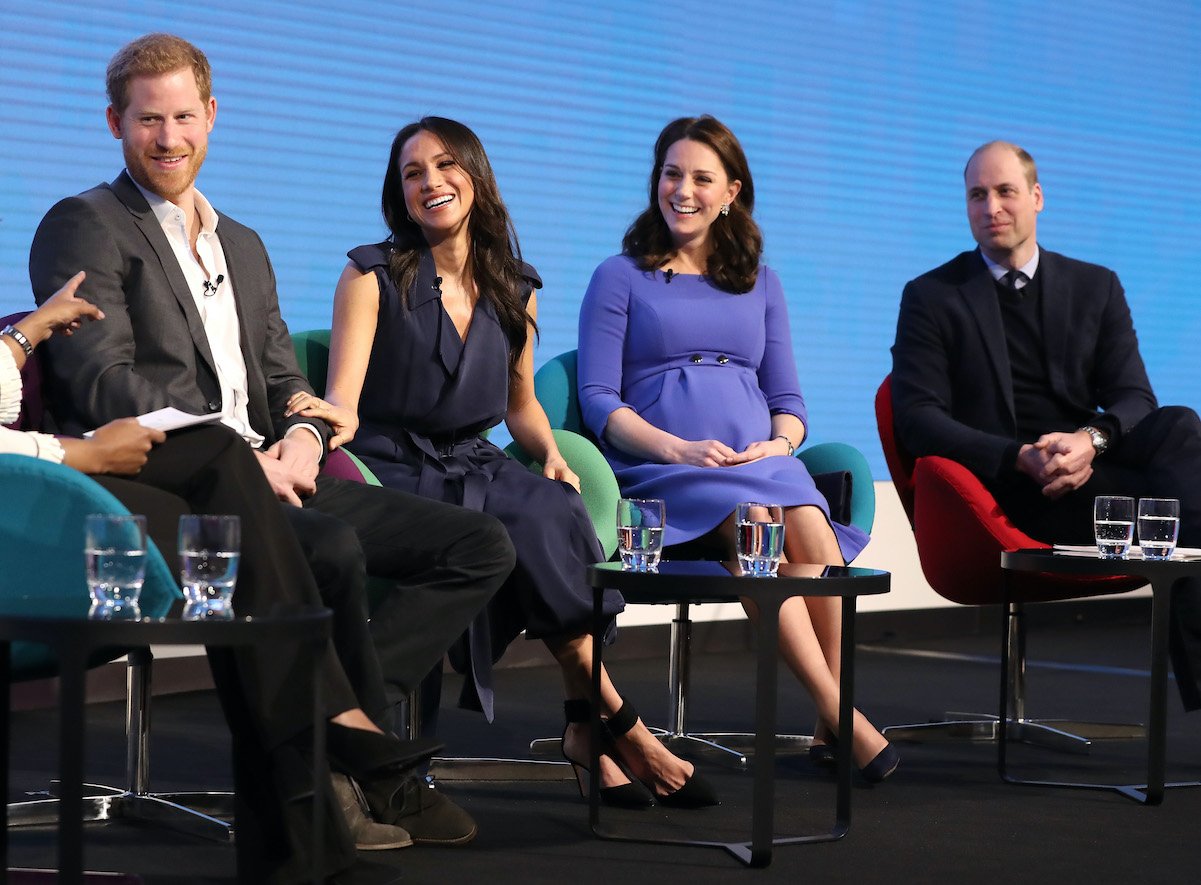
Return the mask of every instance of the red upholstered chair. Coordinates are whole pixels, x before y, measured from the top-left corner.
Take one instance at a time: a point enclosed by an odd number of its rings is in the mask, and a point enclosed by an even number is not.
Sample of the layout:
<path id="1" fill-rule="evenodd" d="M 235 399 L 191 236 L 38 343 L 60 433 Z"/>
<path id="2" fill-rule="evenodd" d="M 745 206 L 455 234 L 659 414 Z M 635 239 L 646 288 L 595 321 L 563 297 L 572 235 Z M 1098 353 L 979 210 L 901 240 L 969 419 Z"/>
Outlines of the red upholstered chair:
<path id="1" fill-rule="evenodd" d="M 1140 737 L 1142 726 L 1035 720 L 1026 718 L 1024 604 L 1126 592 L 1144 584 L 1140 579 L 1124 578 L 1067 577 L 1036 574 L 1003 574 L 999 555 L 1006 550 L 1049 547 L 1016 528 L 978 478 L 962 465 L 944 457 L 930 456 L 913 459 L 895 438 L 890 377 L 885 378 L 877 393 L 875 403 L 880 438 L 892 479 L 913 529 L 923 573 L 933 589 L 944 598 L 963 605 L 1004 605 L 1005 613 L 1002 642 L 1008 645 L 1010 665 L 1002 676 L 1002 700 L 1010 739 L 1086 754 L 1092 739 Z M 980 740 L 997 740 L 999 717 L 986 714 L 947 714 L 943 721 L 885 728 L 889 738 L 921 740 L 925 737 L 957 737 Z"/>

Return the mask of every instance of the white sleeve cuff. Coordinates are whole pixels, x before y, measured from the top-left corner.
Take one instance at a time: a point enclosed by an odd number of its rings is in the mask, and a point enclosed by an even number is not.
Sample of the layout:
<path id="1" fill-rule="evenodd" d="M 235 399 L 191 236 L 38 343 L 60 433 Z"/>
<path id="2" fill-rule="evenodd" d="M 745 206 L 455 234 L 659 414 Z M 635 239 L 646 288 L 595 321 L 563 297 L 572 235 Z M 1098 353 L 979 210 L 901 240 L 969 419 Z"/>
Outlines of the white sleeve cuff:
<path id="1" fill-rule="evenodd" d="M 55 436 L 34 432 L 22 432 L 0 427 L 0 453 L 25 455 L 56 463 L 62 463 L 65 454 L 61 443 Z"/>
<path id="2" fill-rule="evenodd" d="M 22 384 L 21 377 L 11 350 L 6 346 L 0 343 L 0 424 L 9 424 L 17 420 L 22 398 Z"/>
<path id="3" fill-rule="evenodd" d="M 296 431 L 302 428 L 313 434 L 318 443 L 319 450 L 323 455 L 325 451 L 325 444 L 321 435 L 313 425 L 305 423 L 293 425 L 285 434 L 285 438 L 292 435 Z"/>

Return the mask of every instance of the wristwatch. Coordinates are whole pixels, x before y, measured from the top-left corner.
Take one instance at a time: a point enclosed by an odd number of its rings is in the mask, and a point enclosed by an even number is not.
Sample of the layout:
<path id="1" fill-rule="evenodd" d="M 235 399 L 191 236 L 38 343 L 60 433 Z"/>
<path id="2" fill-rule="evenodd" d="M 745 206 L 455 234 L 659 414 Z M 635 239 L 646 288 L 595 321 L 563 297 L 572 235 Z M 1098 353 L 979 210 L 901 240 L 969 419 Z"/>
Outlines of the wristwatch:
<path id="1" fill-rule="evenodd" d="M 1092 426 L 1084 426 L 1079 429 L 1089 435 L 1089 436 L 1096 455 L 1100 455 L 1105 452 L 1109 444 L 1109 437 L 1104 431 Z"/>

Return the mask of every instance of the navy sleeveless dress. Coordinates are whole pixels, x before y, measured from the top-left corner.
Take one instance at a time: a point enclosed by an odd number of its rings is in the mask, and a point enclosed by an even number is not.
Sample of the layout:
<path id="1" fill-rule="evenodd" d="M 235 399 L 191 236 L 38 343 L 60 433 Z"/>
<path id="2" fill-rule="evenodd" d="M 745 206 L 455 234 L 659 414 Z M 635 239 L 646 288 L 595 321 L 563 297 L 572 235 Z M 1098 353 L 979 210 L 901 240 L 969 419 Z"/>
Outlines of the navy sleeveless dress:
<path id="1" fill-rule="evenodd" d="M 389 243 L 358 246 L 347 255 L 359 269 L 376 275 L 380 291 L 378 322 L 359 405 L 360 428 L 349 447 L 386 486 L 493 514 L 505 525 L 516 550 L 517 566 L 495 597 L 451 651 L 452 664 L 470 675 L 459 703 L 493 717 L 491 666 L 523 628 L 528 639 L 586 632 L 591 616 L 591 591 L 585 581 L 585 567 L 604 558 L 582 498 L 570 486 L 534 474 L 479 435 L 502 421 L 507 413 L 509 343 L 490 303 L 480 298 L 464 342 L 442 305 L 433 257 L 428 251 L 422 253 L 416 282 L 405 305 L 388 274 Z M 606 593 L 605 611 L 611 618 L 625 606 L 619 594 Z M 525 298 L 542 282 L 528 264 L 524 270 L 530 286 Z"/>

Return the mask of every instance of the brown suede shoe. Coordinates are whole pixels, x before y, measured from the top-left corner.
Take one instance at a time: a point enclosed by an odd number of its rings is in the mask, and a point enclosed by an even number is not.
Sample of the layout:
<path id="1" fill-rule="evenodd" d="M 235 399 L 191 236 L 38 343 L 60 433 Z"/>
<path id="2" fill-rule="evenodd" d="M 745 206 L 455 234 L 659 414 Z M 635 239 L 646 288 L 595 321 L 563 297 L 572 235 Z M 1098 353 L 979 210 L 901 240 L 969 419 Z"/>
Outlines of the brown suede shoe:
<path id="1" fill-rule="evenodd" d="M 334 792 L 356 846 L 360 850 L 383 850 L 404 848 L 413 845 L 413 840 L 408 831 L 399 826 L 375 822 L 369 817 L 366 802 L 357 784 L 346 775 L 330 773 Z"/>

